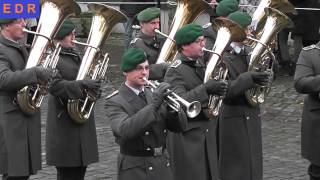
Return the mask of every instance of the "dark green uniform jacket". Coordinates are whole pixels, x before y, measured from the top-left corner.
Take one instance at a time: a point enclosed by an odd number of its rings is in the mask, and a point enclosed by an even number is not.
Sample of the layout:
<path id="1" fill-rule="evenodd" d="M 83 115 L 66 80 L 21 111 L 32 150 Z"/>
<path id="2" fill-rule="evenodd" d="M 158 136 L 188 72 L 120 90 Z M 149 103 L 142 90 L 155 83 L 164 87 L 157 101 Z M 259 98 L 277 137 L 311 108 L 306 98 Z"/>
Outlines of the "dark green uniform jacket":
<path id="1" fill-rule="evenodd" d="M 165 142 L 168 128 L 171 131 L 180 131 L 185 127 L 187 122 L 185 114 L 181 111 L 178 116 L 177 113 L 169 113 L 163 105 L 161 108 L 155 108 L 151 102 L 152 94 L 149 88 L 145 88 L 145 94 L 147 101 L 147 103 L 134 93 L 130 88 L 123 84 L 120 88 L 118 94 L 107 100 L 106 105 L 107 118 L 111 121 L 111 125 L 116 141 L 116 143 L 120 145 L 120 153 L 118 157 L 118 180 L 174 180 L 168 154 L 166 148 Z M 160 154 L 156 156 L 152 155 L 156 152 L 155 148 L 157 148 Z M 161 149 L 165 149 L 162 152 Z"/>
<path id="2" fill-rule="evenodd" d="M 226 97 L 224 99 L 219 114 L 219 175 L 222 180 L 262 180 L 262 150 L 261 127 L 260 111 L 259 106 L 255 107 L 252 107 L 248 104 L 244 94 L 246 90 L 252 88 L 254 84 L 250 74 L 241 74 L 247 71 L 248 63 L 248 50 L 246 49 L 241 51 L 239 55 L 236 55 L 228 52 L 228 49 L 224 54 L 224 60 L 227 65 L 229 80 L 229 86 Z"/>
<path id="3" fill-rule="evenodd" d="M 10 176 L 27 176 L 31 174 L 35 174 L 37 170 L 41 169 L 41 134 L 40 130 L 41 128 L 40 111 L 32 115 L 27 115 L 22 112 L 14 99 L 16 99 L 17 91 L 27 85 L 34 84 L 38 81 L 34 70 L 24 70 L 28 56 L 28 52 L 26 51 L 25 47 L 6 39 L 2 36 L 0 36 L 0 174 L 7 174 Z"/>
<path id="4" fill-rule="evenodd" d="M 144 34 L 140 31 L 136 38 L 131 41 L 130 46 L 132 48 L 141 48 L 146 52 L 147 56 L 148 63 L 150 64 L 150 68 L 149 79 L 152 80 L 162 80 L 169 65 L 165 63 L 155 64 L 156 63 L 161 50 L 161 48 L 164 42 L 164 38 L 155 37 L 151 37 Z"/>
<path id="5" fill-rule="evenodd" d="M 320 101 L 319 97 L 320 87 L 320 42 L 315 46 L 309 46 L 304 48 L 301 52 L 297 63 L 295 75 L 294 79 L 297 92 L 309 95 L 304 98 L 304 105 L 302 115 L 301 143 L 302 156 L 310 161 L 314 164 L 320 166 L 320 136 L 319 132 L 320 126 Z"/>
<path id="6" fill-rule="evenodd" d="M 50 88 L 50 92 L 48 108 L 48 113 L 46 131 L 46 153 L 47 164 L 62 167 L 72 167 L 85 166 L 98 161 L 98 151 L 95 124 L 93 113 L 92 114 L 88 121 L 83 124 L 78 124 L 73 121 L 68 114 L 67 109 L 67 105 L 68 99 L 75 99 L 82 98 L 82 89 L 75 81 L 81 61 L 79 56 L 73 49 L 62 49 L 57 67 L 62 78 L 54 81 Z"/>
<path id="7" fill-rule="evenodd" d="M 198 116 L 192 119 L 188 117 L 188 125 L 186 130 L 182 133 L 168 135 L 168 145 L 169 153 L 172 158 L 172 162 L 175 176 L 175 180 L 214 180 L 218 179 L 217 159 L 216 126 L 217 122 L 216 119 L 209 120 L 202 111 Z M 177 59 L 173 63 L 173 64 L 168 70 L 165 76 L 165 81 L 169 83 L 173 86 L 173 89 L 176 93 L 189 102 L 198 101 L 203 104 L 207 104 L 209 97 L 203 84 L 205 66 L 202 60 L 191 60 L 178 53 Z"/>

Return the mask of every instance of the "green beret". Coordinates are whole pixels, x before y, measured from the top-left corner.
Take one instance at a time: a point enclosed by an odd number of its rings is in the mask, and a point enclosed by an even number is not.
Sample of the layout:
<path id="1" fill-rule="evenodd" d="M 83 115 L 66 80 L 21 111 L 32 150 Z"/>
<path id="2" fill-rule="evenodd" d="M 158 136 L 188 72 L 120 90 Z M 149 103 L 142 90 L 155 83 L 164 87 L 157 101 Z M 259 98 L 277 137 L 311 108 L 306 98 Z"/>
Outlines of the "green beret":
<path id="1" fill-rule="evenodd" d="M 145 9 L 139 13 L 138 12 L 137 18 L 139 22 L 148 22 L 158 17 L 160 17 L 160 8 L 152 7 Z"/>
<path id="2" fill-rule="evenodd" d="M 232 13 L 228 16 L 228 20 L 229 19 L 237 23 L 242 27 L 245 28 L 250 25 L 252 20 L 251 16 L 247 13 L 245 12 L 237 11 Z"/>
<path id="3" fill-rule="evenodd" d="M 122 60 L 120 67 L 121 70 L 125 72 L 131 71 L 131 70 L 135 69 L 137 65 L 146 61 L 147 60 L 147 56 L 143 49 L 139 48 L 131 48 L 123 55 Z"/>
<path id="4" fill-rule="evenodd" d="M 239 4 L 238 0 L 222 0 L 218 5 L 216 8 L 216 12 L 217 16 L 223 16 L 225 17 L 229 15 L 229 14 L 234 12 L 238 10 L 238 6 Z"/>
<path id="5" fill-rule="evenodd" d="M 75 25 L 71 20 L 67 19 L 69 20 L 65 20 L 61 26 L 55 37 L 57 39 L 62 39 L 66 36 L 70 34 L 75 28 Z"/>
<path id="6" fill-rule="evenodd" d="M 191 23 L 184 26 L 176 32 L 174 39 L 175 39 L 177 45 L 180 45 L 189 44 L 195 41 L 198 37 L 203 35 L 203 28 L 199 25 Z"/>
<path id="7" fill-rule="evenodd" d="M 17 19 L 0 19 L 0 25 L 7 24 L 12 22 L 16 20 Z"/>

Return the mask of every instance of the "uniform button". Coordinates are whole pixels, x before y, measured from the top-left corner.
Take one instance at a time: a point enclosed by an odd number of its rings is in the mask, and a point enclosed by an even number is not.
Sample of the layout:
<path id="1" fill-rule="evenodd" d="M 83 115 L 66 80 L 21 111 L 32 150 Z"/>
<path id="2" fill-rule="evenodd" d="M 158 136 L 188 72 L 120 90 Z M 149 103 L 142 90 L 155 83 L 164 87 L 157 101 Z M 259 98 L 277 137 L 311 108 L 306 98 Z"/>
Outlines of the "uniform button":
<path id="1" fill-rule="evenodd" d="M 167 133 L 167 130 L 165 128 L 163 132 L 166 133 Z"/>
<path id="2" fill-rule="evenodd" d="M 145 149 L 148 151 L 150 151 L 152 149 L 149 147 Z"/>
<path id="3" fill-rule="evenodd" d="M 207 134 L 209 131 L 209 129 L 206 129 Z"/>
<path id="4" fill-rule="evenodd" d="M 147 136 L 150 134 L 147 130 L 145 133 L 146 137 Z"/>
<path id="5" fill-rule="evenodd" d="M 169 161 L 166 165 L 168 168 L 170 165 Z"/>
<path id="6" fill-rule="evenodd" d="M 153 167 L 151 166 L 147 168 L 151 171 L 153 170 Z"/>
<path id="7" fill-rule="evenodd" d="M 249 120 L 250 118 L 251 117 L 247 116 L 246 119 Z"/>

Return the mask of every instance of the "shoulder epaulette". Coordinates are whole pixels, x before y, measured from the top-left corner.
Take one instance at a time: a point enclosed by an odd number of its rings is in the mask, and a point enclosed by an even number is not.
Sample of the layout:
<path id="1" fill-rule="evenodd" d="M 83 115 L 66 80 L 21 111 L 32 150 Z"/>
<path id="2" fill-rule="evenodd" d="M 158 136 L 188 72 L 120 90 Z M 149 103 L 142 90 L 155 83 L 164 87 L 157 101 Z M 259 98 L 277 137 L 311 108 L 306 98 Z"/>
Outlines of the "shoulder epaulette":
<path id="1" fill-rule="evenodd" d="M 211 27 L 212 23 L 208 23 L 206 24 L 205 24 L 201 27 L 205 29 L 207 29 L 205 28 Z"/>
<path id="2" fill-rule="evenodd" d="M 105 98 L 108 99 L 109 99 L 118 94 L 120 92 L 117 90 L 115 91 L 114 91 L 109 95 Z"/>
<path id="3" fill-rule="evenodd" d="M 313 49 L 319 49 L 320 51 L 320 47 L 316 46 L 318 45 L 312 44 L 314 45 L 307 46 L 302 49 L 306 51 Z"/>
<path id="4" fill-rule="evenodd" d="M 135 38 L 131 40 L 130 44 L 135 44 L 138 39 L 141 39 L 139 38 Z"/>
<path id="5" fill-rule="evenodd" d="M 173 68 L 177 68 L 182 62 L 181 60 L 177 59 L 171 64 L 172 69 Z"/>

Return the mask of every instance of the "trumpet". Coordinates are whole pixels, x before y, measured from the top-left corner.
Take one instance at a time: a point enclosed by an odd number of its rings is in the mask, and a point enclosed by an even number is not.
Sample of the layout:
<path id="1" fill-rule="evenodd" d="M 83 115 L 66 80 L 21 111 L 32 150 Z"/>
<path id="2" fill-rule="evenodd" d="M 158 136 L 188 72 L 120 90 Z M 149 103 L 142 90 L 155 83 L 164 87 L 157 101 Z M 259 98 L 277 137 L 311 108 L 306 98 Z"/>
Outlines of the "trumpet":
<path id="1" fill-rule="evenodd" d="M 174 111 L 178 112 L 182 104 L 186 109 L 186 113 L 189 118 L 193 118 L 197 116 L 200 113 L 201 109 L 201 103 L 198 101 L 194 101 L 190 103 L 176 94 L 177 93 L 172 92 L 169 89 L 166 91 L 170 92 L 167 96 L 166 99 L 167 99 L 166 102 L 168 103 L 169 107 L 173 109 Z M 154 89 L 158 87 L 160 83 L 156 81 L 152 82 L 148 80 L 145 78 L 142 79 L 147 82 L 147 84 L 154 88 Z"/>

